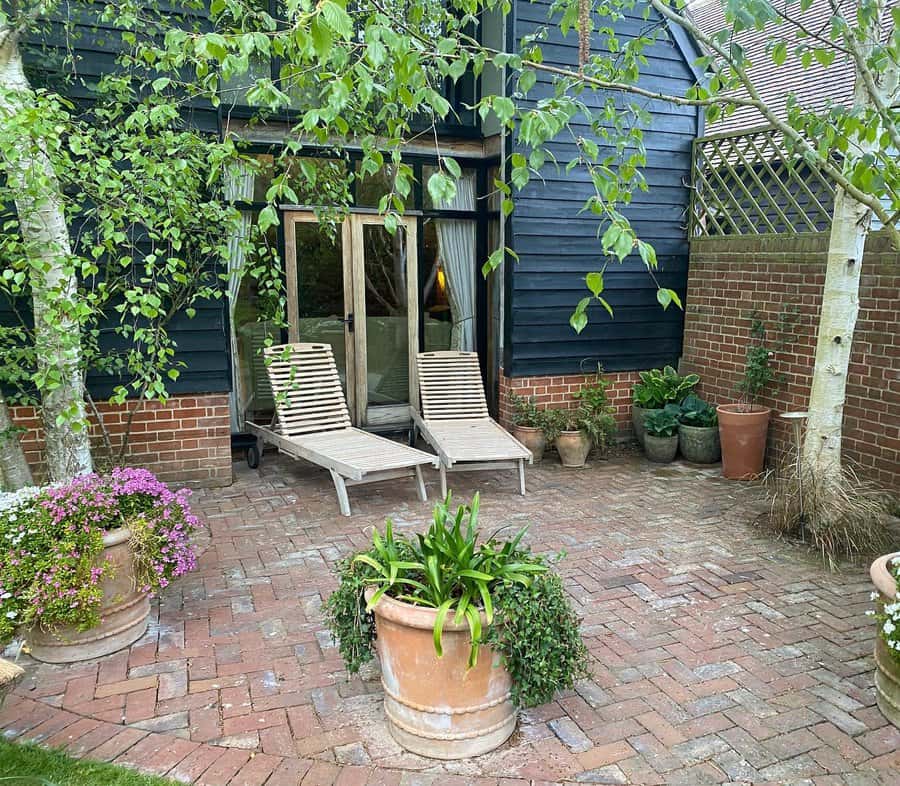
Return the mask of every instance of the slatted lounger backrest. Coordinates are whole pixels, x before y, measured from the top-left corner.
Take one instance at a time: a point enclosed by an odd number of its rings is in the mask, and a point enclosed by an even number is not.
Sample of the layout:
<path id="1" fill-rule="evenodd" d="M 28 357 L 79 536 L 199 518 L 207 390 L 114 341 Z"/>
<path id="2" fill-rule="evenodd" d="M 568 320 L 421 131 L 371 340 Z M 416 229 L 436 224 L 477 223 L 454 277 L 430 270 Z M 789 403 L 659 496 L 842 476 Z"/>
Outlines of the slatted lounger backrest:
<path id="1" fill-rule="evenodd" d="M 486 418 L 490 417 L 485 396 L 478 357 L 474 352 L 436 351 L 417 354 L 417 369 L 422 407 L 422 415 L 425 420 L 446 420 Z"/>
<path id="2" fill-rule="evenodd" d="M 295 343 L 265 348 L 267 371 L 275 397 L 275 406 L 281 431 L 285 437 L 348 428 L 352 426 L 330 344 Z"/>

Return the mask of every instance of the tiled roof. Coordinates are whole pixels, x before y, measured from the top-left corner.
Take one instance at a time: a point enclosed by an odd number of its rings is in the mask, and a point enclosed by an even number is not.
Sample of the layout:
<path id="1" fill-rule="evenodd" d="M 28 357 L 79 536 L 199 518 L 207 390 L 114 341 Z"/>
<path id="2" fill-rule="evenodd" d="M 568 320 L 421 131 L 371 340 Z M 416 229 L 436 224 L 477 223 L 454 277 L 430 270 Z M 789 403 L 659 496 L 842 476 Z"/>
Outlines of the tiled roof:
<path id="1" fill-rule="evenodd" d="M 744 47 L 751 63 L 749 74 L 762 98 L 780 115 L 784 115 L 788 96 L 793 93 L 800 104 L 811 109 L 820 109 L 831 103 L 845 103 L 850 100 L 853 90 L 854 70 L 849 58 L 839 55 L 830 66 L 826 67 L 814 62 L 809 68 L 805 68 L 791 50 L 795 32 L 792 25 L 785 23 L 781 27 L 781 34 L 788 43 L 788 58 L 782 66 L 776 66 L 767 50 L 767 42 L 780 28 L 774 24 L 767 25 L 762 31 L 750 30 L 738 34 L 738 42 Z M 689 4 L 689 14 L 704 33 L 715 33 L 726 27 L 721 0 L 693 0 Z M 827 35 L 831 13 L 829 0 L 814 0 L 809 9 L 800 12 L 798 2 L 788 5 L 790 16 L 797 19 L 809 30 L 816 32 L 822 31 Z M 730 115 L 707 125 L 707 133 L 741 130 L 765 124 L 765 118 L 751 107 L 740 107 Z M 855 0 L 842 0 L 842 5 L 853 7 Z M 887 6 L 897 5 L 898 0 L 892 0 Z"/>

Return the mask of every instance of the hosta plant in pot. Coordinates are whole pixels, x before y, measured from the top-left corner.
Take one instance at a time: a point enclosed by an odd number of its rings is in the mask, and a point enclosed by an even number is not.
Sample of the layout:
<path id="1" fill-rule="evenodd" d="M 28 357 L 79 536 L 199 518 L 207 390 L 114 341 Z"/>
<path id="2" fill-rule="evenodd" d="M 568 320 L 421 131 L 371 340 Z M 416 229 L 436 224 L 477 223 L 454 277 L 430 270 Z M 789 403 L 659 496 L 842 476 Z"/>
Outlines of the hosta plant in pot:
<path id="1" fill-rule="evenodd" d="M 579 622 L 549 561 L 522 545 L 524 530 L 507 540 L 500 537 L 503 527 L 482 541 L 478 526 L 478 495 L 469 507 L 450 508 L 450 498 L 436 506 L 429 531 L 411 536 L 396 534 L 389 519 L 383 533 L 374 532 L 372 547 L 343 561 L 339 567 L 339 586 L 326 602 L 326 616 L 349 672 L 354 673 L 377 652 L 380 661 L 385 707 L 390 733 L 403 747 L 418 754 L 441 759 L 465 758 L 492 750 L 504 742 L 515 729 L 517 706 L 531 707 L 549 701 L 557 690 L 570 688 L 586 673 L 587 653 L 578 631 Z"/>
<path id="2" fill-rule="evenodd" d="M 879 557 L 871 566 L 870 574 L 876 589 L 872 594 L 872 600 L 876 601 L 876 608 L 868 613 L 877 620 L 878 628 L 874 655 L 876 664 L 875 679 L 876 698 L 878 706 L 889 721 L 900 729 L 900 552 Z"/>
<path id="3" fill-rule="evenodd" d="M 771 410 L 758 404 L 758 399 L 776 377 L 770 363 L 771 351 L 765 343 L 765 328 L 761 322 L 755 321 L 751 330 L 754 343 L 747 349 L 745 371 L 738 385 L 741 400 L 736 403 L 717 406 L 722 456 L 722 473 L 725 478 L 747 480 L 760 476 L 764 469 L 766 444 Z"/>
<path id="4" fill-rule="evenodd" d="M 703 464 L 717 463 L 721 456 L 721 450 L 716 409 L 692 393 L 682 402 L 679 417 L 679 449 L 681 454 L 687 461 Z"/>
<path id="5" fill-rule="evenodd" d="M 0 645 L 20 635 L 26 639 L 33 657 L 46 662 L 63 663 L 100 657 L 132 644 L 145 633 L 149 611 L 149 596 L 195 566 L 195 556 L 189 540 L 198 521 L 189 509 L 187 488 L 173 493 L 149 471 L 119 467 L 106 476 L 87 474 L 61 485 L 28 489 L 0 497 Z"/>
<path id="6" fill-rule="evenodd" d="M 513 426 L 513 436 L 532 452 L 534 463 L 539 463 L 543 457 L 547 442 L 544 427 L 545 419 L 544 410 L 537 407 L 534 397 L 525 398 L 510 391 L 508 398 L 513 408 L 512 422 Z"/>
<path id="7" fill-rule="evenodd" d="M 680 404 L 701 380 L 697 374 L 679 375 L 673 367 L 667 366 L 662 369 L 654 369 L 639 373 L 640 381 L 633 388 L 632 422 L 636 439 L 643 446 L 645 433 L 644 422 L 650 411 L 663 409 L 667 404 Z"/>
<path id="8" fill-rule="evenodd" d="M 668 463 L 674 460 L 678 449 L 678 435 L 680 407 L 676 404 L 668 404 L 664 408 L 649 412 L 644 422 L 645 431 L 644 444 L 644 451 L 649 460 L 660 463 Z"/>

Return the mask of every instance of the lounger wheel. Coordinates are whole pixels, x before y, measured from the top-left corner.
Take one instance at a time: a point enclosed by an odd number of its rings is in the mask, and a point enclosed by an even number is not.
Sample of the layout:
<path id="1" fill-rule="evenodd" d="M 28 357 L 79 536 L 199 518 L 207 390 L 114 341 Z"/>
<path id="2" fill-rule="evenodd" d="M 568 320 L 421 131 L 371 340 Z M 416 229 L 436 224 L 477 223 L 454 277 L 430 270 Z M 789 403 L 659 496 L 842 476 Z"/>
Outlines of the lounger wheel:
<path id="1" fill-rule="evenodd" d="M 249 468 L 254 469 L 258 468 L 260 463 L 260 454 L 258 446 L 254 445 L 247 448 L 246 455 L 246 460 Z"/>

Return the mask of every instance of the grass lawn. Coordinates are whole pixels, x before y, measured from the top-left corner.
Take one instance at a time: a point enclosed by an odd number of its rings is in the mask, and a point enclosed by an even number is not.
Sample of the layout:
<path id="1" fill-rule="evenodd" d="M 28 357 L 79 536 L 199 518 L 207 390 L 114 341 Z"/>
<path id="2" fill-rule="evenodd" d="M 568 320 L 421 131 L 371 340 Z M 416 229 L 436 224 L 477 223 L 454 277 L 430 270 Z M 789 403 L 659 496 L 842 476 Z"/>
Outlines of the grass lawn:
<path id="1" fill-rule="evenodd" d="M 47 750 L 33 745 L 14 745 L 0 740 L 0 786 L 42 786 L 47 783 L 56 786 L 176 786 L 174 781 L 140 774 L 131 770 L 107 764 L 72 759 L 59 752 Z"/>

